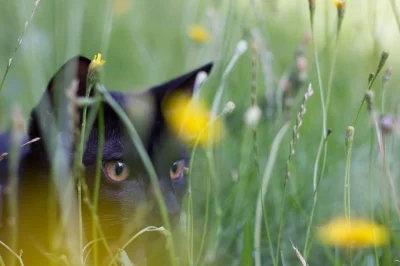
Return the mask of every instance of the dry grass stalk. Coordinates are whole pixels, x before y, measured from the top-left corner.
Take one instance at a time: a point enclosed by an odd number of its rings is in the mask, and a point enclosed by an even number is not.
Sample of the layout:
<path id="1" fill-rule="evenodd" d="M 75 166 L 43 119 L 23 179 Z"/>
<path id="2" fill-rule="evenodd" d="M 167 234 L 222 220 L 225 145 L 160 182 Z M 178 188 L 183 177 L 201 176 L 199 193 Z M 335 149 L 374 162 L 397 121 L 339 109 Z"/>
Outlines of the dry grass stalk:
<path id="1" fill-rule="evenodd" d="M 40 138 L 35 138 L 21 145 L 20 148 L 24 147 L 25 146 L 29 145 L 40 140 Z M 1 161 L 10 154 L 7 152 L 0 154 L 0 161 Z"/>
<path id="2" fill-rule="evenodd" d="M 306 261 L 302 255 L 299 251 L 294 245 L 292 241 L 290 241 L 293 249 L 294 249 L 296 255 L 300 262 L 302 266 L 308 266 L 307 262 Z"/>
<path id="3" fill-rule="evenodd" d="M 299 130 L 302 124 L 304 115 L 305 115 L 306 111 L 306 104 L 309 99 L 313 94 L 313 90 L 311 84 L 310 84 L 307 91 L 304 96 L 302 104 L 301 104 L 299 113 L 297 115 L 296 123 L 294 127 L 293 128 L 293 135 L 292 139 L 290 143 L 290 150 L 286 165 L 285 184 L 288 180 L 290 176 L 289 165 L 292 158 L 295 154 L 295 143 L 296 145 L 298 138 L 299 140 Z"/>

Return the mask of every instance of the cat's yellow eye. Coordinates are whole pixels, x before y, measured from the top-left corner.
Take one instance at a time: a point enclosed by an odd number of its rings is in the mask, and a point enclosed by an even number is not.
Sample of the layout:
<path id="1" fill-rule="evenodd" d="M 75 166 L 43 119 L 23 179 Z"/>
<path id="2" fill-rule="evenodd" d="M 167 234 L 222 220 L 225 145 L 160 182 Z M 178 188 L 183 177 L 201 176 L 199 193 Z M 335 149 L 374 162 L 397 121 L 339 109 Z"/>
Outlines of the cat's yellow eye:
<path id="1" fill-rule="evenodd" d="M 115 182 L 121 182 L 125 180 L 129 177 L 129 170 L 128 168 L 123 162 L 119 161 L 109 161 L 104 164 L 104 170 L 108 178 Z"/>
<path id="2" fill-rule="evenodd" d="M 184 161 L 182 160 L 176 162 L 171 166 L 170 171 L 170 178 L 173 180 L 179 179 L 180 177 L 183 173 L 185 169 Z"/>

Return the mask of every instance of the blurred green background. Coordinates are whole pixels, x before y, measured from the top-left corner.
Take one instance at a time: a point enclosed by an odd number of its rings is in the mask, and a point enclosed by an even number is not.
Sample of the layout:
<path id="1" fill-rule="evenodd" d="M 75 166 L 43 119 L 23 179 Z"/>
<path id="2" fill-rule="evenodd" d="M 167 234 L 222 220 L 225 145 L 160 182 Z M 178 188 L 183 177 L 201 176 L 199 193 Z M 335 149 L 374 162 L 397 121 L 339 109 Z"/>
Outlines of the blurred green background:
<path id="1" fill-rule="evenodd" d="M 229 135 L 216 149 L 215 160 L 217 179 L 211 180 L 211 203 L 205 252 L 199 256 L 205 265 L 252 265 L 255 208 L 261 181 L 273 139 L 284 122 L 284 118 L 267 119 L 264 113 L 257 131 L 258 154 L 254 155 L 251 131 L 243 122 L 244 111 L 249 107 L 252 78 L 252 31 L 258 30 L 264 42 L 258 52 L 269 52 L 271 73 L 266 73 L 262 60 L 258 59 L 257 76 L 257 88 L 258 102 L 264 111 L 267 105 L 266 94 L 267 89 L 276 90 L 282 77 L 294 62 L 296 49 L 310 31 L 308 0 L 276 0 L 266 1 L 224 0 L 146 0 L 68 0 L 42 0 L 23 38 L 22 44 L 14 59 L 0 95 L 0 129 L 7 129 L 12 106 L 19 105 L 27 119 L 30 110 L 40 98 L 49 79 L 66 60 L 79 54 L 91 57 L 100 51 L 106 61 L 103 84 L 111 90 L 134 91 L 162 82 L 210 61 L 215 61 L 215 68 L 200 94 L 211 103 L 221 80 L 221 76 L 233 54 L 239 39 L 249 40 L 249 50 L 239 60 L 226 80 L 223 102 L 233 101 L 237 107 L 234 112 L 226 117 Z M 334 130 L 329 139 L 326 166 L 312 228 L 312 249 L 308 259 L 310 265 L 332 265 L 327 254 L 339 257 L 337 265 L 349 265 L 347 253 L 320 245 L 315 235 L 316 226 L 343 213 L 343 184 L 345 168 L 345 134 L 347 126 L 352 125 L 367 86 L 368 74 L 376 69 L 381 51 L 387 50 L 391 53 L 386 66 L 393 66 L 393 75 L 385 90 L 386 112 L 396 115 L 399 98 L 398 88 L 400 63 L 399 28 L 389 1 L 369 0 L 346 1 L 346 8 L 338 47 L 327 126 Z M 322 126 L 321 103 L 311 43 L 304 47 L 308 76 L 294 100 L 290 118 L 294 119 L 307 86 L 311 81 L 315 92 L 308 104 L 292 164 L 286 200 L 280 253 L 286 265 L 297 265 L 298 261 L 290 243 L 290 239 L 302 251 L 313 199 L 312 175 Z M 394 265 L 400 254 L 399 221 L 393 211 L 393 198 L 389 200 L 390 216 L 384 218 L 383 212 L 389 189 L 381 188 L 384 177 L 375 140 L 372 151 L 372 165 L 370 161 L 370 141 L 374 134 L 365 106 L 356 130 L 351 164 L 352 214 L 367 217 L 372 213 L 375 219 L 389 227 L 392 235 L 390 246 L 377 250 L 381 265 Z M 4 73 L 26 22 L 30 16 L 34 0 L 0 0 L 0 76 Z M 337 13 L 333 1 L 316 1 L 315 22 L 315 38 L 320 59 L 324 87 L 326 91 L 336 35 Z M 280 146 L 264 206 L 268 214 L 268 223 L 275 251 L 285 171 L 291 136 L 289 131 Z M 194 209 L 196 216 L 196 232 L 200 237 L 203 229 L 207 176 L 209 172 L 204 153 L 199 150 L 194 170 Z M 396 133 L 387 137 L 387 159 L 393 176 L 399 176 L 400 145 Z M 211 38 L 209 43 L 198 43 L 188 35 L 189 27 L 198 23 L 210 32 Z M 376 265 L 371 249 L 354 252 L 353 265 Z M 264 227 L 261 250 L 263 265 L 273 265 Z M 382 84 L 380 75 L 374 85 L 376 109 L 380 110 Z M 259 162 L 260 170 L 254 167 L 254 157 Z"/>

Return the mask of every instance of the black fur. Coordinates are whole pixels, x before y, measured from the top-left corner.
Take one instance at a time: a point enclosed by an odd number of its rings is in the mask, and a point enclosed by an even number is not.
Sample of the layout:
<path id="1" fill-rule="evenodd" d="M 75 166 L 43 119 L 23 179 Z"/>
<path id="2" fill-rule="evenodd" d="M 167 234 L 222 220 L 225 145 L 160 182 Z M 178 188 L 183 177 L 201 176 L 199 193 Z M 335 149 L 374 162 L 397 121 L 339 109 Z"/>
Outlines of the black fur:
<path id="1" fill-rule="evenodd" d="M 66 91 L 71 85 L 72 79 L 77 79 L 79 83 L 77 93 L 79 97 L 85 95 L 87 73 L 90 60 L 84 57 L 77 57 L 66 62 L 50 81 L 44 95 L 31 114 L 27 135 L 21 142 L 40 137 L 41 140 L 23 148 L 21 152 L 19 173 L 17 226 L 18 230 L 18 249 L 24 249 L 23 258 L 26 265 L 48 265 L 48 259 L 42 254 L 50 249 L 49 239 L 51 239 L 53 229 L 49 220 L 49 202 L 55 203 L 56 208 L 54 217 L 60 217 L 60 195 L 66 191 L 66 187 L 54 187 L 51 177 L 50 159 L 63 158 L 60 166 L 66 166 L 64 173 L 70 173 L 69 167 L 73 162 L 73 133 L 68 117 Z M 134 146 L 127 135 L 123 124 L 111 107 L 104 103 L 105 138 L 103 153 L 103 165 L 107 162 L 117 160 L 122 161 L 130 168 L 130 174 L 128 179 L 119 183 L 110 180 L 102 172 L 99 197 L 98 216 L 103 230 L 108 241 L 118 247 L 144 226 L 153 225 L 161 226 L 160 214 L 154 199 L 152 189 L 144 167 Z M 170 92 L 179 91 L 192 94 L 196 75 L 200 71 L 210 72 L 212 65 L 208 64 L 200 68 L 178 78 L 139 93 L 130 93 L 110 92 L 112 96 L 127 112 L 141 112 L 140 108 L 130 108 L 141 104 L 149 109 L 144 110 L 140 120 L 133 114 L 132 122 L 140 124 L 139 133 L 156 170 L 166 206 L 168 210 L 172 224 L 176 223 L 180 210 L 181 203 L 186 189 L 186 178 L 182 175 L 178 180 L 170 180 L 169 169 L 174 162 L 183 159 L 187 166 L 189 158 L 184 147 L 168 130 L 165 124 L 161 108 L 164 99 Z M 93 190 L 98 146 L 98 124 L 96 119 L 87 141 L 83 159 L 86 180 L 91 195 Z M 0 213 L 3 224 L 0 232 L 1 240 L 9 244 L 10 225 L 4 188 L 8 186 L 8 162 L 7 157 L 0 163 Z M 158 256 L 150 257 L 150 251 L 154 254 L 155 240 L 154 234 L 150 234 L 146 237 L 141 237 L 137 243 L 128 249 L 139 254 L 143 249 L 147 256 L 147 262 L 154 265 L 159 262 Z M 91 216 L 87 206 L 83 203 L 83 213 L 86 242 L 91 241 Z M 10 150 L 10 132 L 0 134 L 0 154 Z M 1 248 L 0 253 L 3 259 L 9 259 L 8 252 Z M 75 216 L 70 216 L 68 221 L 72 224 L 77 222 Z M 61 147 L 62 155 L 55 153 L 56 147 Z M 164 266 L 168 259 L 160 254 Z M 107 258 L 103 250 L 101 259 Z M 58 255 L 66 251 L 61 248 Z M 82 122 L 82 112 L 80 112 L 80 122 Z M 62 184 L 69 184 L 64 179 Z M 57 128 L 56 132 L 50 129 Z"/>

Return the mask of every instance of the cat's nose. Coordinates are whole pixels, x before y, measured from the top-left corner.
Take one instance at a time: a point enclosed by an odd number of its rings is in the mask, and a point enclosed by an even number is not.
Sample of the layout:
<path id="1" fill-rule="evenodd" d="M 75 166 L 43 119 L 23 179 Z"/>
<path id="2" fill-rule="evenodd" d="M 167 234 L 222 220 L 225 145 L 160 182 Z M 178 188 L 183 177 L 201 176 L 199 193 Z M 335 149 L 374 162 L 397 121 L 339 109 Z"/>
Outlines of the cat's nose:
<path id="1" fill-rule="evenodd" d="M 180 205 L 178 201 L 174 192 L 166 192 L 168 193 L 163 193 L 163 196 L 164 200 L 169 216 L 175 216 L 179 215 L 180 211 Z"/>
<path id="2" fill-rule="evenodd" d="M 161 192 L 163 196 L 164 202 L 168 212 L 169 216 L 174 216 L 179 215 L 180 211 L 180 203 L 179 203 L 174 189 L 172 185 L 170 180 L 166 178 L 165 179 L 161 178 L 159 183 Z"/>
<path id="3" fill-rule="evenodd" d="M 160 179 L 159 182 L 160 189 L 162 194 L 165 206 L 167 210 L 170 221 L 173 224 L 179 219 L 181 207 L 176 194 L 170 180 L 164 179 Z M 156 212 L 159 219 L 162 220 L 161 215 L 157 202 L 156 201 L 154 206 L 155 206 L 157 210 Z M 155 216 L 153 212 L 153 214 L 152 213 L 154 219 Z M 154 196 L 154 190 L 153 192 L 153 198 Z"/>

